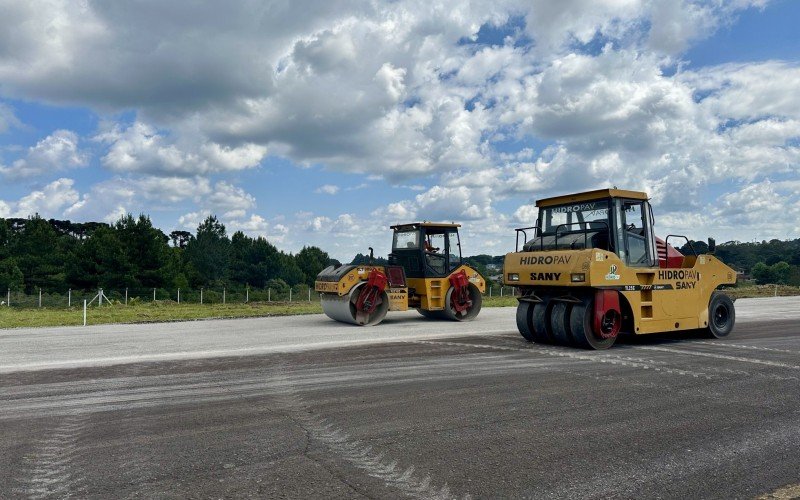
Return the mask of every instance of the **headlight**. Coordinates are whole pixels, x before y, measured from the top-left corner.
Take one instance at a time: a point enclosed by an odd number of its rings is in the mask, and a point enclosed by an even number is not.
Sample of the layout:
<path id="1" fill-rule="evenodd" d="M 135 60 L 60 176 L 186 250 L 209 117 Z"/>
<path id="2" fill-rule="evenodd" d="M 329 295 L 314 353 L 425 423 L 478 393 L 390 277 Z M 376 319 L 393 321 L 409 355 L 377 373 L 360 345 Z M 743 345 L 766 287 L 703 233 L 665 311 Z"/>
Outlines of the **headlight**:
<path id="1" fill-rule="evenodd" d="M 508 276 L 508 281 L 519 281 L 519 274 L 517 273 L 509 273 Z"/>
<path id="2" fill-rule="evenodd" d="M 572 273 L 571 276 L 571 282 L 584 282 L 585 280 L 585 273 Z"/>

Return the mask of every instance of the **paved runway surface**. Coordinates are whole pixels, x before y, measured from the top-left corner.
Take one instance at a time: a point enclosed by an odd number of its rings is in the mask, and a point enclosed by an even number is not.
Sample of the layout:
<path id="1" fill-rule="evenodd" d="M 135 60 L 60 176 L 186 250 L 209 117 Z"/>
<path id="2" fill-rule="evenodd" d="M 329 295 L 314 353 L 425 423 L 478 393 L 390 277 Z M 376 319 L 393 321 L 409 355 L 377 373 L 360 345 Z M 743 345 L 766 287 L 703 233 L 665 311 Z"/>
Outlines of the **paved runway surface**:
<path id="1" fill-rule="evenodd" d="M 683 336 L 645 337 L 620 343 L 611 351 L 593 352 L 528 344 L 516 333 L 513 309 L 485 309 L 476 321 L 466 325 L 427 321 L 403 313 L 373 329 L 333 324 L 321 316 L 79 328 L 0 331 L 0 498 L 173 498 L 177 497 L 362 498 L 642 498 L 751 498 L 781 489 L 798 492 L 800 477 L 800 298 L 737 300 L 738 325 L 729 338 L 719 341 Z"/>

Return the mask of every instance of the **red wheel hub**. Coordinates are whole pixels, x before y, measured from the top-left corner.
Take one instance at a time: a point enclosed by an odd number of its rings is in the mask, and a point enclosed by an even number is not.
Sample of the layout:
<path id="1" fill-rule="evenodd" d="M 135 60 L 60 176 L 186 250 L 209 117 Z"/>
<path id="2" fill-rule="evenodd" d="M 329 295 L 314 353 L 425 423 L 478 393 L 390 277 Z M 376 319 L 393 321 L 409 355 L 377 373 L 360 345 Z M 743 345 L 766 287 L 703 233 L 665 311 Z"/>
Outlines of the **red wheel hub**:
<path id="1" fill-rule="evenodd" d="M 465 271 L 462 269 L 460 272 L 450 275 L 449 280 L 453 288 L 453 291 L 451 297 L 451 304 L 453 308 L 458 314 L 468 310 L 472 307 L 472 302 L 469 295 L 469 281 Z"/>
<path id="2" fill-rule="evenodd" d="M 599 337 L 606 339 L 614 337 L 619 333 L 621 326 L 621 313 L 619 299 L 619 293 L 614 290 L 598 290 L 595 294 L 594 307 L 593 332 Z"/>
<path id="3" fill-rule="evenodd" d="M 377 269 L 373 269 L 370 273 L 367 281 L 360 293 L 356 301 L 356 310 L 363 313 L 371 314 L 381 302 L 381 296 L 387 285 L 388 281 L 386 275 Z"/>

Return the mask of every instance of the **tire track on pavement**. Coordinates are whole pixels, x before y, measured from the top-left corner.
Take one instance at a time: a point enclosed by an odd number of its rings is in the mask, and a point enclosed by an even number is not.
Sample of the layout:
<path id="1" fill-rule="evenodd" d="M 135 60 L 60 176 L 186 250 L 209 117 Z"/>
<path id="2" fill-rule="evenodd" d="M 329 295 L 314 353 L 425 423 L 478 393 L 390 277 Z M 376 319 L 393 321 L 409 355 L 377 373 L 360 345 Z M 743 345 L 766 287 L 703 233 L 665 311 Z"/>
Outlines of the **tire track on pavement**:
<path id="1" fill-rule="evenodd" d="M 22 476 L 18 481 L 24 485 L 24 494 L 33 499 L 63 498 L 82 497 L 85 492 L 85 478 L 81 469 L 74 464 L 83 452 L 79 443 L 81 435 L 89 425 L 89 415 L 72 415 L 62 419 L 58 426 L 37 443 L 32 453 L 23 459 Z"/>
<path id="2" fill-rule="evenodd" d="M 800 351 L 776 348 L 749 345 L 733 343 L 723 342 L 697 341 L 691 342 L 704 345 L 708 345 L 722 348 L 729 347 L 740 349 L 753 350 L 778 353 L 800 355 Z"/>
<path id="3" fill-rule="evenodd" d="M 720 379 L 721 377 L 703 372 L 668 367 L 636 358 L 597 354 L 592 355 L 582 354 L 565 349 L 563 350 L 538 346 L 536 349 L 504 346 L 500 345 L 442 341 L 428 341 L 420 340 L 411 342 L 432 345 L 446 345 L 458 347 L 468 347 L 520 352 L 525 352 L 531 354 L 538 354 L 569 359 L 636 368 L 669 374 L 712 380 Z"/>
<path id="4" fill-rule="evenodd" d="M 648 346 L 640 346 L 637 348 L 652 351 L 656 351 L 693 356 L 704 357 L 732 361 L 742 362 L 780 368 L 796 370 L 800 370 L 800 365 L 796 365 L 788 363 L 736 356 L 721 354 L 716 354 L 707 352 L 691 351 L 680 349 L 664 347 Z"/>
<path id="5" fill-rule="evenodd" d="M 280 366 L 275 376 L 271 378 L 276 383 L 271 390 L 276 401 L 307 434 L 309 438 L 319 442 L 336 455 L 371 477 L 381 480 L 386 486 L 396 489 L 407 497 L 428 500 L 449 500 L 459 498 L 452 493 L 447 485 L 437 488 L 429 476 L 420 477 L 413 465 L 405 468 L 401 467 L 397 461 L 356 439 L 351 438 L 345 431 L 313 410 L 300 395 L 285 372 L 285 366 Z M 348 486 L 353 487 L 347 481 L 342 479 Z M 469 499 L 469 494 L 462 498 Z"/>

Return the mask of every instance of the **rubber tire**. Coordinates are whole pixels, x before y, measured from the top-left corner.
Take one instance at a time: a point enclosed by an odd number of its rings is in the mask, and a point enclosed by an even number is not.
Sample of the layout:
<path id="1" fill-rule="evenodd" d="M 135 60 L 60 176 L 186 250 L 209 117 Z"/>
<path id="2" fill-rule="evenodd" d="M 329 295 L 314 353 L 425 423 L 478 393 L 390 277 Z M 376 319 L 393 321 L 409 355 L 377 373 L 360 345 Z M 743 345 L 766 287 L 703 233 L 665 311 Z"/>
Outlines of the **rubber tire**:
<path id="1" fill-rule="evenodd" d="M 534 331 L 532 317 L 534 309 L 540 304 L 524 301 L 520 301 L 517 308 L 516 317 L 517 326 L 520 333 L 528 342 L 534 342 L 536 337 Z"/>
<path id="2" fill-rule="evenodd" d="M 537 304 L 532 313 L 531 317 L 532 325 L 532 329 L 534 336 L 534 342 L 546 344 L 552 344 L 554 341 L 550 319 L 550 312 L 554 303 L 546 296 L 542 298 L 542 302 Z"/>
<path id="3" fill-rule="evenodd" d="M 705 330 L 706 335 L 711 338 L 723 338 L 728 336 L 733 329 L 735 324 L 735 309 L 733 301 L 728 296 L 723 293 L 713 292 L 709 302 L 708 313 L 708 326 Z M 716 319 L 718 313 L 725 317 L 718 320 Z"/>
<path id="4" fill-rule="evenodd" d="M 452 286 L 447 292 L 445 301 L 446 307 L 443 312 L 445 317 L 448 319 L 456 321 L 471 321 L 475 319 L 480 312 L 482 305 L 482 295 L 479 289 L 474 284 L 469 284 L 468 289 L 469 295 L 472 302 L 472 306 L 465 315 L 459 316 L 454 309 L 451 308 L 451 299 L 454 288 Z"/>
<path id="5" fill-rule="evenodd" d="M 597 336 L 593 330 L 594 298 L 584 298 L 580 304 L 574 304 L 571 310 L 569 320 L 569 331 L 576 346 L 586 349 L 600 350 L 609 348 L 615 343 L 617 336 L 606 339 Z"/>
<path id="6" fill-rule="evenodd" d="M 553 306 L 550 315 L 551 321 L 552 333 L 555 343 L 562 345 L 572 345 L 573 343 L 570 333 L 569 326 L 569 318 L 572 307 L 571 303 L 560 301 L 556 301 Z"/>

